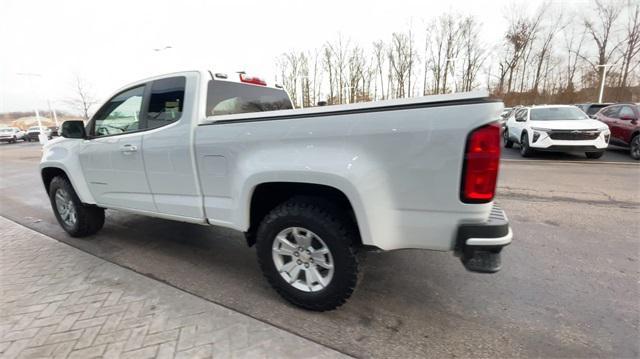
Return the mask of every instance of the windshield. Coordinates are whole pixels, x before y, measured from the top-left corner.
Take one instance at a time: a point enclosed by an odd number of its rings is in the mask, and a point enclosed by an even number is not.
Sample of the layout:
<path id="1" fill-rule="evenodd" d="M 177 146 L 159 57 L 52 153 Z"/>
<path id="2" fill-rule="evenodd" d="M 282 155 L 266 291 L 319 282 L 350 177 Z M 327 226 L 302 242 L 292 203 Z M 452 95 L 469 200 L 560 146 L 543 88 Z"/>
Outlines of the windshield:
<path id="1" fill-rule="evenodd" d="M 0 129 L 0 133 L 9 133 L 13 132 L 13 130 L 9 128 L 4 128 L 6 129 Z"/>
<path id="2" fill-rule="evenodd" d="M 27 130 L 29 131 L 38 131 L 41 129 L 38 127 L 32 127 Z"/>
<path id="3" fill-rule="evenodd" d="M 579 120 L 588 119 L 588 116 L 581 110 L 577 108 L 573 107 L 551 107 L 547 108 L 537 108 L 531 109 L 530 116 L 530 120 L 535 121 L 544 121 L 567 120 Z"/>

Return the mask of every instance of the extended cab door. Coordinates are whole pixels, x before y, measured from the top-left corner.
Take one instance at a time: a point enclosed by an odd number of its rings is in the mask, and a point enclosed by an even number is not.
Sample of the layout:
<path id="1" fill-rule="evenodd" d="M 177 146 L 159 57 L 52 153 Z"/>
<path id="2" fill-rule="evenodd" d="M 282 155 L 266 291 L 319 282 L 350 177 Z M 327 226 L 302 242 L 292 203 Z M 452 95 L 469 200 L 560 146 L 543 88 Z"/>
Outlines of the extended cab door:
<path id="1" fill-rule="evenodd" d="M 146 85 L 142 84 L 121 92 L 108 101 L 96 114 L 89 125 L 89 139 L 84 142 L 79 154 L 81 166 L 89 188 L 98 205 L 113 208 L 131 209 L 149 211 L 155 211 L 155 207 L 146 176 L 144 167 L 142 149 L 142 137 L 145 126 L 141 119 L 145 94 Z"/>
<path id="2" fill-rule="evenodd" d="M 186 72 L 170 77 L 157 79 L 150 83 L 148 111 L 144 114 L 148 130 L 143 136 L 144 150 L 144 161 L 149 184 L 158 213 L 193 222 L 204 222 L 204 213 L 202 199 L 195 166 L 194 129 L 198 116 L 204 116 L 204 107 L 199 114 L 198 98 L 200 77 L 199 72 Z"/>

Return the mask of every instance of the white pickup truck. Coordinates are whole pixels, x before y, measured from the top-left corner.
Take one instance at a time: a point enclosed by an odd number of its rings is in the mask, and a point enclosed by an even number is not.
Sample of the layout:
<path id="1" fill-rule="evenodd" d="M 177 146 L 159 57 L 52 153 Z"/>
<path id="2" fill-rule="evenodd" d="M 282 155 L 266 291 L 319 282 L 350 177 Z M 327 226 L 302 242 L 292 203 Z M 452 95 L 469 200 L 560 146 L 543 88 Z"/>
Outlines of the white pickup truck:
<path id="1" fill-rule="evenodd" d="M 268 281 L 284 298 L 301 307 L 319 311 L 332 309 L 344 303 L 356 287 L 358 250 L 422 249 L 455 252 L 469 271 L 494 272 L 500 269 L 500 252 L 513 238 L 505 213 L 493 204 L 500 157 L 500 130 L 495 121 L 504 106 L 501 101 L 489 99 L 486 93 L 445 95 L 294 110 L 286 90 L 255 77 L 200 71 L 189 71 L 150 78 L 126 86 L 105 102 L 86 126 L 81 122 L 66 121 L 61 128 L 62 137 L 46 143 L 39 170 L 58 222 L 73 237 L 93 235 L 103 226 L 106 208 L 180 221 L 226 227 L 244 232 L 248 245 L 256 245 L 258 260 Z"/>

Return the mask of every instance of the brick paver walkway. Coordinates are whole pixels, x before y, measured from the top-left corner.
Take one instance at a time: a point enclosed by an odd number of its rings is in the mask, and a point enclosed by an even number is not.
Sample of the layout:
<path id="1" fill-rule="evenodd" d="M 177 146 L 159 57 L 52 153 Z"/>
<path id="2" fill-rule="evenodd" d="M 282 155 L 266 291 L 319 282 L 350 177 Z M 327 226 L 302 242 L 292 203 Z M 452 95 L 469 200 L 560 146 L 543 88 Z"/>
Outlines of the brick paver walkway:
<path id="1" fill-rule="evenodd" d="M 292 334 L 95 257 L 0 217 L 0 358 L 27 357 L 66 357 L 81 358 L 104 357 L 139 358 L 156 357 L 160 358 L 177 357 L 193 358 L 208 357 L 260 357 L 313 357 L 330 358 L 342 356 L 337 352 Z"/>

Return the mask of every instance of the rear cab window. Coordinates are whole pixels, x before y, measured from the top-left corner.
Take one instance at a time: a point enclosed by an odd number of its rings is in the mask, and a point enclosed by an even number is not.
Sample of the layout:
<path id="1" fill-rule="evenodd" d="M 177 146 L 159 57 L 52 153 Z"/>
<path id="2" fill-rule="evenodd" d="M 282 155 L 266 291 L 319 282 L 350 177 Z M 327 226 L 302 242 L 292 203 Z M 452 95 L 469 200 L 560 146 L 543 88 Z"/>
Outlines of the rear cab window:
<path id="1" fill-rule="evenodd" d="M 182 76 L 162 79 L 153 81 L 151 88 L 148 110 L 146 114 L 146 129 L 154 129 L 174 122 L 179 120 L 183 111 L 185 91 L 186 78 Z"/>
<path id="2" fill-rule="evenodd" d="M 287 94 L 284 90 L 264 86 L 219 80 L 210 80 L 208 85 L 206 115 L 208 116 L 227 115 L 245 113 L 293 109 L 292 103 Z"/>

